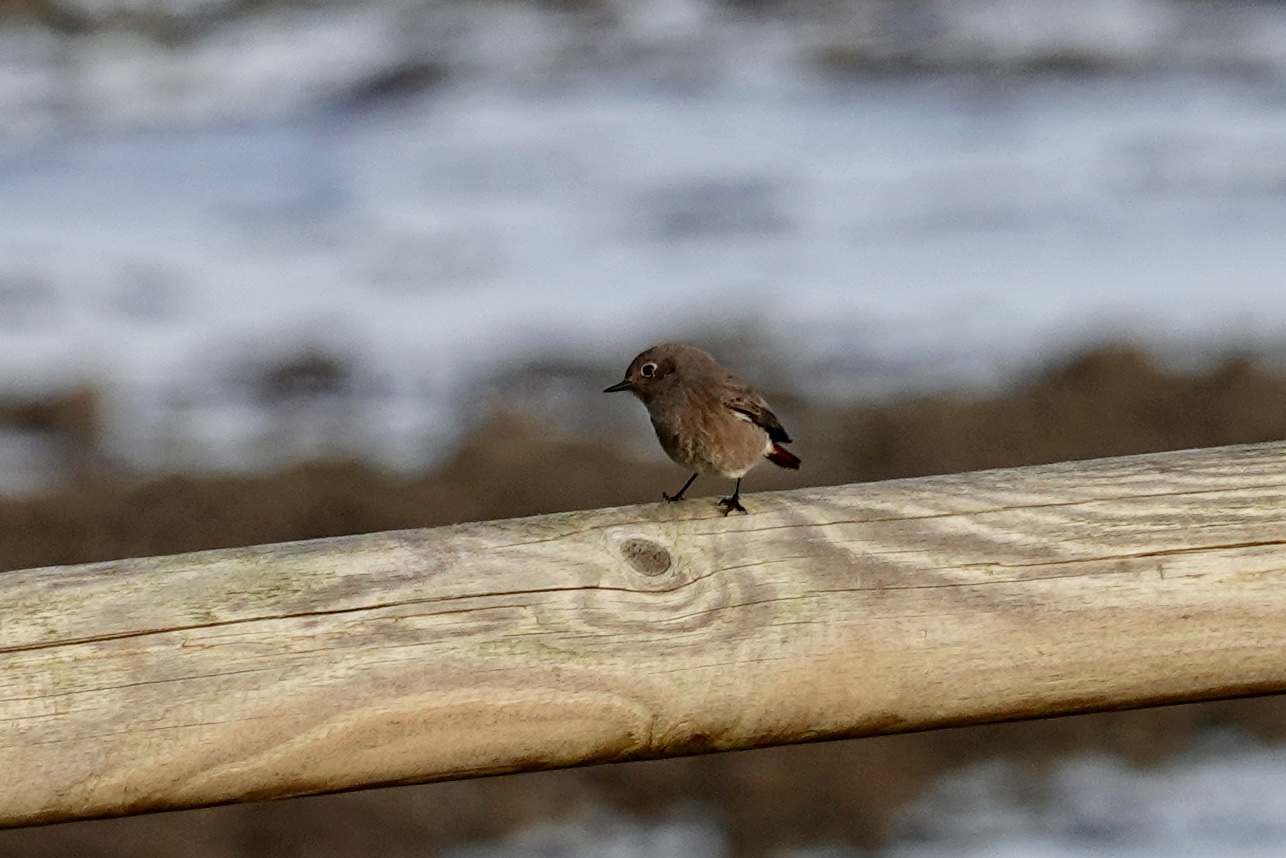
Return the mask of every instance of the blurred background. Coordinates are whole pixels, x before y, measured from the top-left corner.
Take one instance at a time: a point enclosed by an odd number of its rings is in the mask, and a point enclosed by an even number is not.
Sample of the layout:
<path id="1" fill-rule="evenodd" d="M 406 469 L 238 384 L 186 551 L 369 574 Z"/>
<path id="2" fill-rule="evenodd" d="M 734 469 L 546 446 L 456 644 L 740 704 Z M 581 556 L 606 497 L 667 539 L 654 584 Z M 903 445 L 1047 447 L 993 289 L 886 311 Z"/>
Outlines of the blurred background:
<path id="1" fill-rule="evenodd" d="M 765 391 L 797 441 L 801 472 L 755 471 L 750 491 L 1286 437 L 1286 2 L 1144 0 L 0 0 L 0 570 L 657 500 L 685 477 L 658 450 L 638 402 L 598 394 L 644 346 L 676 338 L 706 347 Z M 0 856 L 580 858 L 838 858 L 850 856 L 1274 856 L 1286 854 L 1286 699 L 1267 698 L 434 785 L 0 833 Z"/>

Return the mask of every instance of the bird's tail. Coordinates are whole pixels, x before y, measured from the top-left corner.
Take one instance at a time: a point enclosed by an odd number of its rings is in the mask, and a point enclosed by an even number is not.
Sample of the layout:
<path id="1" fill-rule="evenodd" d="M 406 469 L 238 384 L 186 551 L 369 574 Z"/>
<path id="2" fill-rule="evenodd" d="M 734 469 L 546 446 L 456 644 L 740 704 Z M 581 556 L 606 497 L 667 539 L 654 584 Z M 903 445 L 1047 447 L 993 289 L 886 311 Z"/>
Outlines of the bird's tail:
<path id="1" fill-rule="evenodd" d="M 799 458 L 779 444 L 774 443 L 771 449 L 766 456 L 768 460 L 780 467 L 795 470 L 799 469 L 801 462 Z"/>

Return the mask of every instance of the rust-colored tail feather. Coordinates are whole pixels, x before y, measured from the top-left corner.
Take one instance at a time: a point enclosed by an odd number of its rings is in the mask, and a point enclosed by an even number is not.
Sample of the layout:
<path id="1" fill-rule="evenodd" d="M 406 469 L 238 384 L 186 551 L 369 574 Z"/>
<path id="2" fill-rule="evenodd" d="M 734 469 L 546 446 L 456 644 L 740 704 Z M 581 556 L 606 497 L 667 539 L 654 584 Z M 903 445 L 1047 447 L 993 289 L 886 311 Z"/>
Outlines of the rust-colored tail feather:
<path id="1" fill-rule="evenodd" d="M 780 467 L 795 470 L 799 469 L 801 462 L 799 458 L 779 444 L 774 444 L 772 448 L 767 455 L 768 460 Z"/>

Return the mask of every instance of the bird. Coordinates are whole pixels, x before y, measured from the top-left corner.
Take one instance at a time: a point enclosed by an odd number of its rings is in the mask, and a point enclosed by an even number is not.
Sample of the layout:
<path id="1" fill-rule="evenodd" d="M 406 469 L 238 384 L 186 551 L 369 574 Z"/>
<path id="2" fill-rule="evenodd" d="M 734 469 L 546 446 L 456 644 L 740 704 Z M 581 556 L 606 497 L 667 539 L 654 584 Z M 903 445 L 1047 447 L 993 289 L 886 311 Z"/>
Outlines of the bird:
<path id="1" fill-rule="evenodd" d="M 677 343 L 665 343 L 648 348 L 632 360 L 622 381 L 604 389 L 605 393 L 630 392 L 646 406 L 661 447 L 674 462 L 694 472 L 676 495 L 662 494 L 666 501 L 678 502 L 699 475 L 714 475 L 737 480 L 733 494 L 718 501 L 725 516 L 734 510 L 747 512 L 740 502 L 741 479 L 764 458 L 781 467 L 798 470 L 802 461 L 783 446 L 793 441 L 763 397 L 701 349 Z"/>

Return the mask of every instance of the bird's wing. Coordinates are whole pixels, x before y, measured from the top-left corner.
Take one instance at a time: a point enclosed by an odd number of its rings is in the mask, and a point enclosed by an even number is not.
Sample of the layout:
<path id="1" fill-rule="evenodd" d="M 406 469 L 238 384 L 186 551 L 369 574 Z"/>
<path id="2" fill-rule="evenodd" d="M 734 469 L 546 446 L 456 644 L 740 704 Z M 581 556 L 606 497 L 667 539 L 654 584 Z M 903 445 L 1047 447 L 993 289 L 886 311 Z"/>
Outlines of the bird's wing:
<path id="1" fill-rule="evenodd" d="M 773 442 L 782 443 L 790 443 L 791 439 L 779 420 L 761 397 L 751 391 L 727 394 L 721 400 L 724 405 L 743 417 L 766 431 Z"/>

